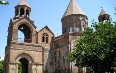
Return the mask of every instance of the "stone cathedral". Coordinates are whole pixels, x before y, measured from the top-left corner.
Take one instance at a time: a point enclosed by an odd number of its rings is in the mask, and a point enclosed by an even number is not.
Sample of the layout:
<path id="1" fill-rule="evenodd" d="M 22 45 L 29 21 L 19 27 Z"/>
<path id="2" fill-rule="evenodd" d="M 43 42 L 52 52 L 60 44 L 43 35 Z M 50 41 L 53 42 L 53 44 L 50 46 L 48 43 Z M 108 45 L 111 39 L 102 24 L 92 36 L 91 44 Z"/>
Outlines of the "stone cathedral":
<path id="1" fill-rule="evenodd" d="M 10 21 L 8 29 L 7 44 L 7 45 L 5 49 L 5 58 L 4 73 L 19 73 L 18 71 L 19 65 L 21 62 L 22 69 L 22 73 L 85 73 L 87 72 L 87 68 L 82 68 L 76 67 L 74 62 L 69 63 L 66 59 L 67 55 L 72 51 L 74 44 L 75 40 L 80 38 L 81 36 L 81 32 L 85 30 L 83 29 L 88 26 L 88 18 L 78 5 L 75 0 L 71 0 L 62 18 L 61 17 L 62 27 L 62 35 L 55 37 L 53 32 L 46 26 L 40 30 L 37 30 L 36 26 L 34 25 L 34 21 L 30 19 L 31 8 L 29 4 L 24 0 L 21 0 L 18 5 L 15 6 L 15 15 Z M 98 18 L 99 21 L 107 20 L 109 17 L 109 15 L 102 9 Z M 24 37 L 24 41 L 22 42 L 21 43 L 18 39 L 19 33 L 19 31 L 23 33 Z"/>

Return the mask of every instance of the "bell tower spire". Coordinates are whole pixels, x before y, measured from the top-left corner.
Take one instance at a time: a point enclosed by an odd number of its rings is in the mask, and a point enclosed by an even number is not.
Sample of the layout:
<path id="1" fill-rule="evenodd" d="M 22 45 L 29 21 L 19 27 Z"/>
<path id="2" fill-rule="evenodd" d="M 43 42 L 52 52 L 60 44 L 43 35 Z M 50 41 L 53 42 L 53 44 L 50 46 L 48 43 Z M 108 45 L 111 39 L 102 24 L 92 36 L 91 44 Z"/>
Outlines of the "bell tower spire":
<path id="1" fill-rule="evenodd" d="M 18 5 L 15 6 L 15 17 L 11 19 L 9 25 L 8 29 L 7 44 L 5 49 L 5 53 L 4 68 L 4 72 L 2 73 L 17 73 L 19 72 L 18 67 L 20 62 L 22 69 L 21 73 L 45 73 L 43 72 L 44 68 L 44 60 L 43 62 L 44 58 L 44 54 L 43 54 L 44 52 L 43 47 L 38 44 L 38 33 L 36 29 L 38 28 L 34 25 L 34 21 L 32 21 L 29 17 L 31 11 L 31 7 L 29 5 L 25 0 L 21 0 L 18 4 Z M 21 33 L 23 34 L 20 34 Z"/>
<path id="2" fill-rule="evenodd" d="M 99 22 L 101 22 L 105 20 L 109 20 L 109 16 L 111 16 L 101 7 L 102 10 L 101 11 L 98 17 Z"/>
<path id="3" fill-rule="evenodd" d="M 27 0 L 22 0 L 17 4 L 19 5 L 15 6 L 15 17 L 30 17 L 31 8 L 30 5 L 25 1 Z"/>
<path id="4" fill-rule="evenodd" d="M 87 17 L 80 7 L 76 2 L 76 0 L 70 0 L 70 2 L 61 20 L 62 22 L 62 34 L 74 33 L 77 32 L 75 33 L 80 32 L 85 29 L 83 28 L 86 27 L 88 24 L 88 18 Z"/>
<path id="5" fill-rule="evenodd" d="M 78 14 L 85 15 L 85 14 L 80 7 L 76 2 L 75 0 L 70 0 L 70 2 L 63 16 L 63 18 L 69 15 L 76 14 Z"/>

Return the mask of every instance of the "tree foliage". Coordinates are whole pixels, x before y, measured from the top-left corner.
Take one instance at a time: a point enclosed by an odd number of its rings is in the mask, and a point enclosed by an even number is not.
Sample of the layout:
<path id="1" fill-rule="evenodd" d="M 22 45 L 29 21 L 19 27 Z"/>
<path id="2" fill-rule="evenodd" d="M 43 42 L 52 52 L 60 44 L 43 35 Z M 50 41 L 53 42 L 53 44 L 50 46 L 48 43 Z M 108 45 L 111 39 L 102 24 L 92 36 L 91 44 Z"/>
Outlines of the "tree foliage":
<path id="1" fill-rule="evenodd" d="M 2 59 L 0 62 L 0 73 L 3 73 L 3 69 L 4 63 Z"/>
<path id="2" fill-rule="evenodd" d="M 2 0 L 0 0 L 0 4 L 4 5 L 8 5 L 9 3 L 9 2 Z"/>
<path id="3" fill-rule="evenodd" d="M 91 27 L 87 27 L 83 33 L 82 32 L 82 37 L 78 40 L 75 42 L 75 46 L 72 52 L 68 56 L 68 61 L 76 61 L 76 65 L 80 67 L 91 67 L 94 71 L 94 72 L 98 73 L 107 72 L 111 72 L 113 71 L 112 67 L 114 66 L 116 58 L 116 23 L 111 20 L 108 21 L 100 22 L 99 23 L 95 22 L 94 21 Z"/>
<path id="4" fill-rule="evenodd" d="M 22 73 L 22 64 L 20 62 L 18 65 L 18 73 Z"/>

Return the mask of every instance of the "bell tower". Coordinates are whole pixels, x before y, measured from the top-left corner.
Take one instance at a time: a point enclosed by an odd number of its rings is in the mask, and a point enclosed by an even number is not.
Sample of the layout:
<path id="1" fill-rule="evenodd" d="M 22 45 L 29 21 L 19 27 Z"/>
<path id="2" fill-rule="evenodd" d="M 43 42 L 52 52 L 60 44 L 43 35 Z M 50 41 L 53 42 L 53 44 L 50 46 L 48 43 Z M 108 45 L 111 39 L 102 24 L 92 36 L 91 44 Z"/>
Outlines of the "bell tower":
<path id="1" fill-rule="evenodd" d="M 19 4 L 15 6 L 15 14 L 14 18 L 11 19 L 10 22 L 8 30 L 8 39 L 7 43 L 10 43 L 10 41 L 14 41 L 17 42 L 19 38 L 18 39 L 19 34 L 18 36 L 18 31 L 21 31 L 24 35 L 24 40 L 22 41 L 30 43 L 36 43 L 36 38 L 35 40 L 36 34 L 36 26 L 34 25 L 32 19 L 31 21 L 29 17 L 30 17 L 31 8 L 30 5 L 25 1 L 27 0 L 22 0 L 18 3 Z M 30 21 L 30 25 L 29 23 Z M 14 24 L 15 22 L 15 26 Z"/>
<path id="2" fill-rule="evenodd" d="M 107 13 L 101 6 L 102 9 L 98 17 L 99 22 L 101 22 L 105 20 L 109 20 L 110 15 L 108 14 Z"/>
<path id="3" fill-rule="evenodd" d="M 76 2 L 75 0 L 70 0 L 70 2 L 67 8 L 67 9 L 64 14 L 61 20 L 62 22 L 62 34 L 76 33 L 78 33 L 84 30 L 85 26 L 86 28 L 88 24 L 88 19 L 84 12 L 83 12 L 79 6 Z"/>
<path id="4" fill-rule="evenodd" d="M 30 16 L 31 8 L 29 4 L 24 0 L 21 0 L 19 4 L 15 6 L 15 14 L 14 18 L 11 19 L 9 25 L 8 30 L 7 45 L 5 49 L 5 58 L 4 73 L 19 73 L 18 68 L 19 64 L 23 65 L 22 66 L 22 72 L 20 73 L 43 73 L 43 47 L 39 45 L 37 41 L 38 39 L 37 40 L 37 35 L 36 26 L 34 25 L 34 21 L 33 21 L 29 18 Z M 23 35 L 24 36 L 23 41 L 19 41 L 19 36 L 21 36 Z M 23 34 L 21 35 L 19 34 L 20 31 Z"/>
<path id="5" fill-rule="evenodd" d="M 68 36 L 68 40 L 67 38 L 68 41 L 65 46 L 67 46 L 66 51 L 68 52 L 64 55 L 67 57 L 68 53 L 72 52 L 72 51 L 74 47 L 74 42 L 79 39 L 80 39 L 81 33 L 81 32 L 85 31 L 84 30 L 88 25 L 88 18 L 81 8 L 80 7 L 76 2 L 76 0 L 70 0 L 70 2 L 61 20 L 62 24 L 62 35 L 65 36 L 63 37 Z M 81 73 L 85 70 L 87 69 L 83 68 L 78 67 L 78 69 L 75 62 L 71 62 L 66 64 L 68 65 L 65 67 L 67 70 L 67 72 L 62 72 L 65 73 Z M 67 44 L 68 42 L 68 46 Z"/>
<path id="6" fill-rule="evenodd" d="M 15 7 L 15 17 L 23 17 L 21 16 L 25 17 L 29 17 L 30 15 L 31 10 L 30 5 L 25 1 L 27 0 L 23 0 L 16 6 Z"/>

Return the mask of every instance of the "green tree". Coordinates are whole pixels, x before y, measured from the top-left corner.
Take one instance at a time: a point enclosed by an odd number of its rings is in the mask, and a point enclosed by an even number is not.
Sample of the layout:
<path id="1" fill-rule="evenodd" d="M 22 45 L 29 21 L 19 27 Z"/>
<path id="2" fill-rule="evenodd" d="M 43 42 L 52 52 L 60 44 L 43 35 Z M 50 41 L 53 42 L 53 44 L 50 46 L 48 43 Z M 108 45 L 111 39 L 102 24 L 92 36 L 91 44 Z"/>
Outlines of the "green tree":
<path id="1" fill-rule="evenodd" d="M 87 27 L 83 33 L 82 32 L 82 37 L 78 40 L 75 42 L 75 46 L 72 52 L 72 53 L 69 54 L 67 58 L 69 62 L 73 61 L 76 61 L 76 65 L 80 67 L 88 67 L 92 68 L 92 70 L 96 73 L 112 72 L 110 73 L 114 72 L 113 71 L 112 67 L 116 65 L 113 64 L 115 64 L 116 58 L 116 23 L 111 20 L 108 21 L 100 22 L 99 23 L 95 22 L 93 22 L 91 27 Z"/>
<path id="2" fill-rule="evenodd" d="M 0 0 L 0 4 L 4 5 L 8 5 L 9 3 L 9 2 L 2 0 Z"/>
<path id="3" fill-rule="evenodd" d="M 18 65 L 18 73 L 22 73 L 22 64 L 20 62 Z"/>
<path id="4" fill-rule="evenodd" d="M 3 73 L 3 69 L 4 63 L 2 59 L 0 62 L 0 73 Z"/>

